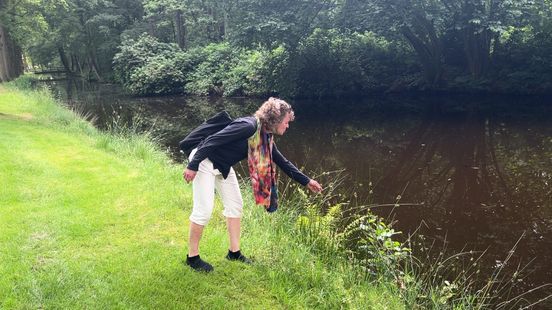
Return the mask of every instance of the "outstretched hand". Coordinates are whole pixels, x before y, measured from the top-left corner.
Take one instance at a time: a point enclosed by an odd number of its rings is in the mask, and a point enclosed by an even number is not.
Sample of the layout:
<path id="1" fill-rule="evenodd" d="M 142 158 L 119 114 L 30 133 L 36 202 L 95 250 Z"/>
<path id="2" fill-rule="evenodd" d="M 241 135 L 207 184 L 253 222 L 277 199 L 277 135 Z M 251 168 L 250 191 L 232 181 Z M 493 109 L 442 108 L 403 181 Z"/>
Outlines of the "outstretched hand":
<path id="1" fill-rule="evenodd" d="M 186 168 L 183 173 L 183 177 L 184 179 L 187 183 L 192 182 L 195 177 L 197 173 L 197 171 L 189 170 L 191 169 Z"/>
<path id="2" fill-rule="evenodd" d="M 312 179 L 311 179 L 307 185 L 308 188 L 313 192 L 318 193 L 322 191 L 323 189 L 321 185 L 316 181 Z"/>

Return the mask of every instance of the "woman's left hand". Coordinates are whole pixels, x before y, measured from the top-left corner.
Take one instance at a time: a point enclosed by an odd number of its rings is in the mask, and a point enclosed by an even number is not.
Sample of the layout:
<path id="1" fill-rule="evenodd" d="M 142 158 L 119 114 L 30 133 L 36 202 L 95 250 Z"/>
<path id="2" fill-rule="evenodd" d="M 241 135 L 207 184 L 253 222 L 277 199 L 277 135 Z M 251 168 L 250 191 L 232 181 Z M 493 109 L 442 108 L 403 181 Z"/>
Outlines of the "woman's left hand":
<path id="1" fill-rule="evenodd" d="M 321 185 L 316 181 L 312 179 L 311 179 L 307 185 L 308 188 L 313 192 L 318 193 L 322 191 L 323 189 Z"/>

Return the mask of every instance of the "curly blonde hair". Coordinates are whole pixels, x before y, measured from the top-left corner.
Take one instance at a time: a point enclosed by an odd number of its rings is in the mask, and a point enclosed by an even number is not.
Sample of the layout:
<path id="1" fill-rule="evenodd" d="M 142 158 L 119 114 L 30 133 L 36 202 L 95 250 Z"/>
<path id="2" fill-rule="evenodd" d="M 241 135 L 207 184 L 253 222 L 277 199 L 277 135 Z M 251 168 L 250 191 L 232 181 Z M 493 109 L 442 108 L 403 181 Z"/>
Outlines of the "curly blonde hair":
<path id="1" fill-rule="evenodd" d="M 254 114 L 268 130 L 274 131 L 279 124 L 284 120 L 285 116 L 289 113 L 290 117 L 290 121 L 294 121 L 294 112 L 290 104 L 283 100 L 274 97 L 270 97 L 267 101 L 264 102 L 258 110 Z"/>

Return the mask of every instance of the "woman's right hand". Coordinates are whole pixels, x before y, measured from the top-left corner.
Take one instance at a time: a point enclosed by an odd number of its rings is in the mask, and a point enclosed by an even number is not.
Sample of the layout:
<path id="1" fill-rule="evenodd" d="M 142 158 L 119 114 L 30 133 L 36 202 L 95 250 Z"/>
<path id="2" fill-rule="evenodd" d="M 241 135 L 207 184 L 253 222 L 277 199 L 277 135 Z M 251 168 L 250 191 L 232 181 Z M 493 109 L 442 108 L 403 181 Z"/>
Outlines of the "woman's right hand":
<path id="1" fill-rule="evenodd" d="M 197 171 L 189 170 L 191 169 L 186 168 L 183 173 L 183 177 L 184 179 L 187 183 L 192 182 L 195 177 L 197 173 Z"/>
<path id="2" fill-rule="evenodd" d="M 311 179 L 307 185 L 307 186 L 312 192 L 316 193 L 320 193 L 323 189 L 321 185 L 316 181 L 312 179 Z"/>

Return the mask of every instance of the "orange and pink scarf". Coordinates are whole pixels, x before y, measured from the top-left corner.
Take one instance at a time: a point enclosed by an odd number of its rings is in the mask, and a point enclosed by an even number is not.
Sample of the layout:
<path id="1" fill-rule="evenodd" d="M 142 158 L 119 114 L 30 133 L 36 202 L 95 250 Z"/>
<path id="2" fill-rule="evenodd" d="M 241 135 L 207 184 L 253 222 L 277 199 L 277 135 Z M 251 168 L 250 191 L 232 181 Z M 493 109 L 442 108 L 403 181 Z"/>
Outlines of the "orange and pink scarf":
<path id="1" fill-rule="evenodd" d="M 265 206 L 267 212 L 275 212 L 278 206 L 277 200 L 278 198 L 277 191 L 277 181 L 275 168 L 272 160 L 273 138 L 272 134 L 266 133 L 262 128 L 262 124 L 257 117 L 257 129 L 255 134 L 248 139 L 248 165 L 256 204 Z"/>

